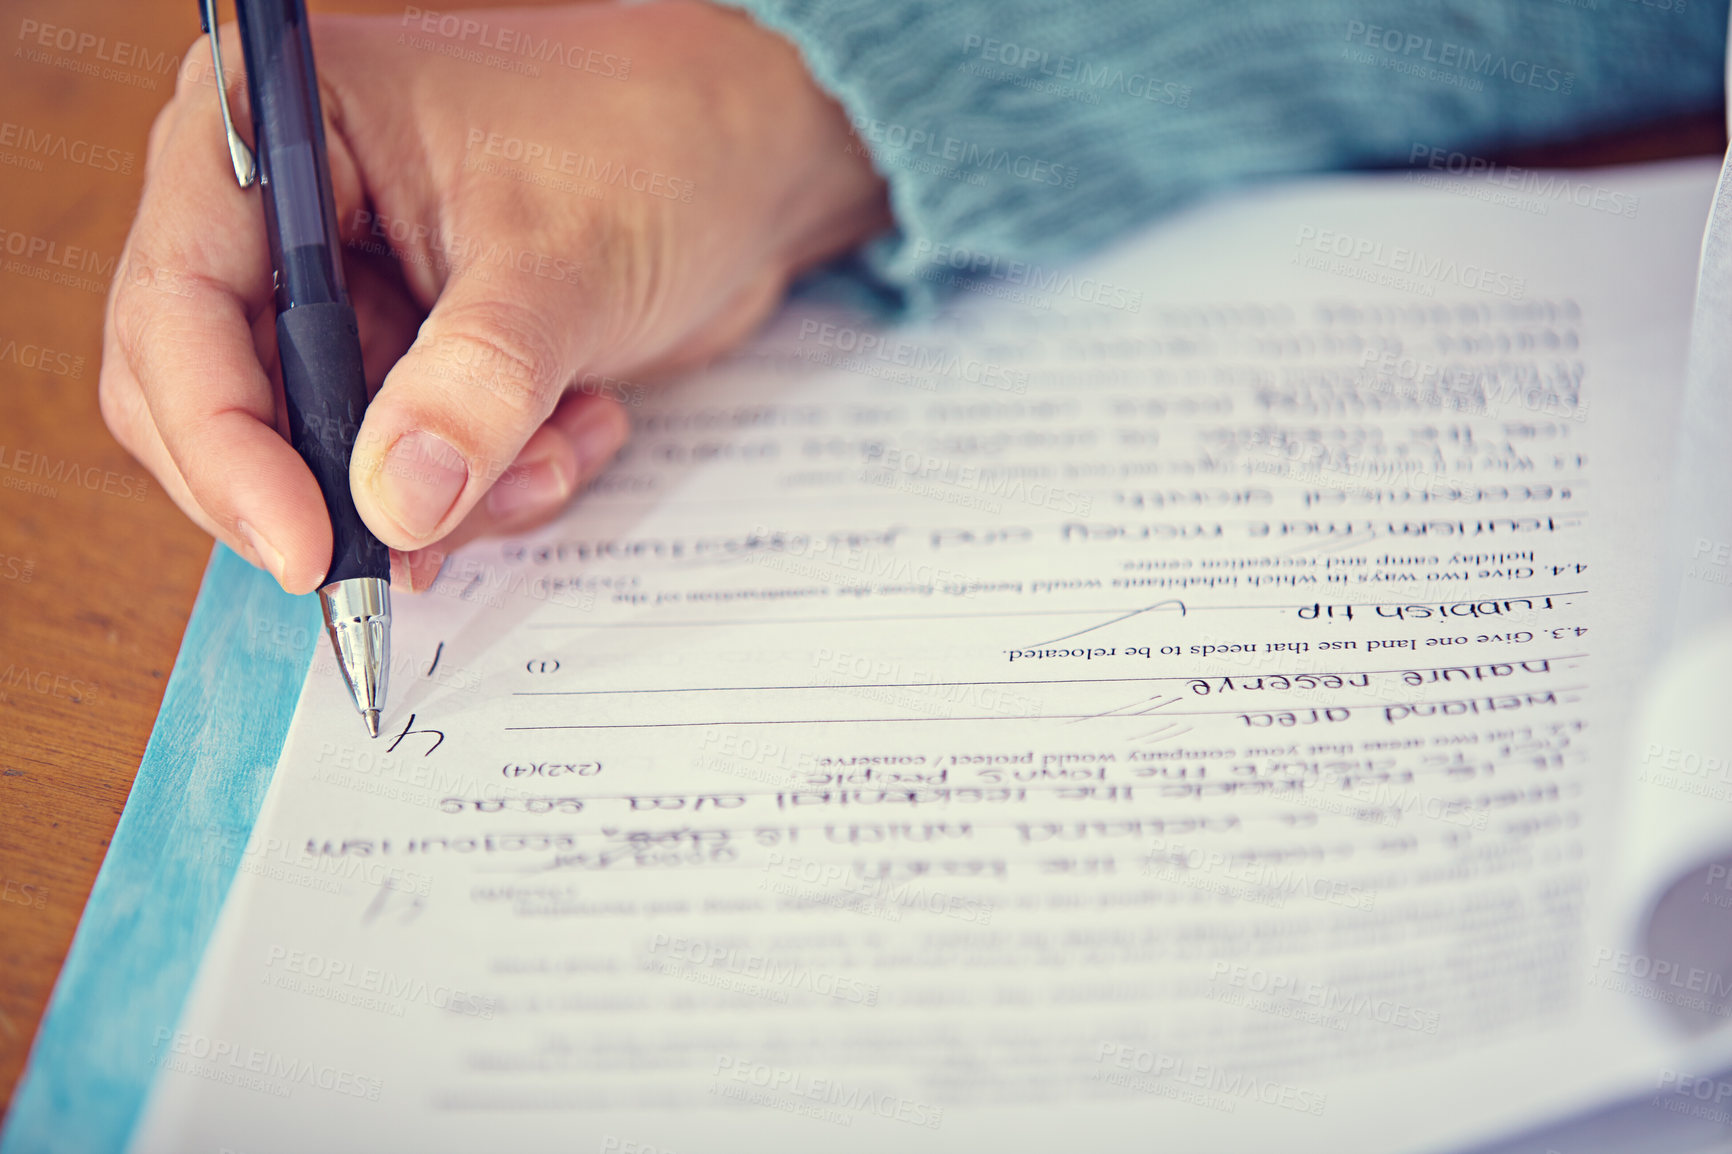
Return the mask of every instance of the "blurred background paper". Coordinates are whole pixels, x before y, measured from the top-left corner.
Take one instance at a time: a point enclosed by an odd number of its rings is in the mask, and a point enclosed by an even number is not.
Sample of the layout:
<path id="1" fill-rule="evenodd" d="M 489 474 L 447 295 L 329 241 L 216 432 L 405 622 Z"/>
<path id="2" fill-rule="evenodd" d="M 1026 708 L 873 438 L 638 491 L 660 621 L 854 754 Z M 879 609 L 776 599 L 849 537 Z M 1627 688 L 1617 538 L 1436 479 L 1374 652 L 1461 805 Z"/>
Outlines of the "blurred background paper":
<path id="1" fill-rule="evenodd" d="M 1627 901 L 1631 907 L 1638 947 L 1662 973 L 1651 979 L 1659 1011 L 1693 1034 L 1721 1031 L 1732 1010 L 1732 889 L 1727 883 L 1732 859 L 1732 165 L 1731 160 L 1720 175 L 1702 245 L 1688 366 L 1681 405 L 1668 535 L 1660 553 L 1666 584 L 1676 594 L 1658 622 L 1658 658 L 1628 761 L 1634 782 Z M 1657 875 L 1676 878 L 1662 896 L 1642 892 L 1644 883 Z"/>

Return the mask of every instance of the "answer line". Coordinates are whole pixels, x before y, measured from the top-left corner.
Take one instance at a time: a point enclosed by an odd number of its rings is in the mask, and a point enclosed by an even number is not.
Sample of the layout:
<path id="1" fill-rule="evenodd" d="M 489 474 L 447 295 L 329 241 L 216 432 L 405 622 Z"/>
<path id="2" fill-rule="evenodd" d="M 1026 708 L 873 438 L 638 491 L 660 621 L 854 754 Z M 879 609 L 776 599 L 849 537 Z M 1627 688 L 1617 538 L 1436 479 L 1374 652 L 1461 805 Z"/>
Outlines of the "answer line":
<path id="1" fill-rule="evenodd" d="M 949 717 L 806 718 L 754 720 L 730 719 L 694 721 L 510 726 L 505 731 L 593 730 L 737 726 L 916 723 L 950 723 L 984 721 L 1079 720 L 1110 720 L 1146 723 L 1147 718 L 1140 715 L 1105 717 L 1097 713 L 1085 714 L 1033 715 L 993 715 Z M 1161 717 L 1224 716 L 1240 714 L 1275 714 L 1334 709 L 1378 708 L 1394 706 L 1406 707 L 1443 704 L 1461 699 L 1453 698 L 1442 701 L 1413 701 L 1341 704 L 1333 706 L 1303 706 L 1288 708 L 1275 705 L 1264 708 L 1245 707 L 1222 710 L 1198 710 L 1163 713 Z M 1544 690 L 1548 694 L 1566 694 L 1587 690 L 1587 685 L 1577 685 Z M 1573 701 L 1561 701 L 1554 704 L 1573 704 Z"/>
<path id="2" fill-rule="evenodd" d="M 1145 607 L 1126 608 L 1103 607 L 1054 610 L 1008 610 L 979 613 L 896 614 L 818 617 L 649 621 L 560 621 L 527 623 L 531 629 L 592 628 L 701 628 L 713 626 L 761 626 L 932 620 L 987 619 L 1013 617 L 1094 615 L 1101 614 L 1135 614 Z M 1471 598 L 1449 601 L 1342 602 L 1335 606 L 1353 609 L 1373 609 L 1383 606 L 1424 606 L 1526 601 L 1543 598 L 1557 598 L 1588 594 L 1587 589 L 1497 598 Z M 1297 610 L 1313 603 L 1261 605 L 1189 605 L 1186 612 L 1270 610 Z M 1488 615 L 1473 620 L 1495 620 L 1502 615 Z M 1460 620 L 1454 616 L 1440 616 L 1441 620 Z"/>
<path id="3" fill-rule="evenodd" d="M 1139 683 L 1143 682 L 1215 680 L 1233 678 L 1283 678 L 1370 675 L 1423 671 L 1411 665 L 1404 668 L 1297 673 L 1207 674 L 1136 677 L 935 681 L 888 683 L 829 683 L 780 685 L 562 690 L 514 690 L 512 696 L 648 695 L 653 694 L 719 692 L 751 692 L 828 689 L 934 688 L 978 685 L 991 686 Z M 1487 665 L 1520 664 L 1520 659 L 1423 667 L 1427 669 L 1461 669 Z M 1588 658 L 1589 654 L 1580 653 L 1548 657 L 1528 657 L 1521 660 L 1559 662 Z"/>

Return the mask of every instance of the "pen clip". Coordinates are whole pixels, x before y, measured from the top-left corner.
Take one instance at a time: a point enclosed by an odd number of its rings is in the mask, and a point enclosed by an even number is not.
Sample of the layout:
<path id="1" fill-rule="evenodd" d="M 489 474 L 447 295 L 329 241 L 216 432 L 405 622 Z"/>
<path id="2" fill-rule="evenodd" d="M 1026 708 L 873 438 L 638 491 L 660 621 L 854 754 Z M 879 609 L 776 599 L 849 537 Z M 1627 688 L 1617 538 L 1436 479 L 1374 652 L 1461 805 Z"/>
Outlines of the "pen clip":
<path id="1" fill-rule="evenodd" d="M 203 29 L 209 37 L 212 52 L 214 73 L 230 157 L 239 186 L 244 189 L 252 186 L 256 177 L 256 165 L 254 155 L 235 130 L 228 106 L 226 82 L 219 48 L 217 30 L 218 23 L 214 0 L 200 0 L 200 18 Z"/>

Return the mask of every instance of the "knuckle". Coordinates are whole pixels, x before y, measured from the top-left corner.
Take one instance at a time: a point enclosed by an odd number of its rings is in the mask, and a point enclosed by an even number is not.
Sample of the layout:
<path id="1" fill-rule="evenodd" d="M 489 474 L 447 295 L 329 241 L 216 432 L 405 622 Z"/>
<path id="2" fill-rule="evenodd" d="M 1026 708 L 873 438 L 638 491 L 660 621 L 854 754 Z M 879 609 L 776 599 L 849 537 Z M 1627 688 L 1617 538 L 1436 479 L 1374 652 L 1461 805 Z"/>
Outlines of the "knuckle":
<path id="1" fill-rule="evenodd" d="M 151 336 L 171 313 L 196 310 L 212 296 L 209 280 L 186 270 L 183 257 L 171 247 L 162 250 L 167 257 L 138 243 L 135 231 L 114 276 L 106 321 L 109 333 L 122 351 L 135 360 L 151 349 Z"/>
<path id="2" fill-rule="evenodd" d="M 136 457 L 140 442 L 138 425 L 137 396 L 123 379 L 121 371 L 111 362 L 105 361 L 99 374 L 97 393 L 100 413 L 107 427 L 118 443 Z"/>
<path id="3" fill-rule="evenodd" d="M 120 349 L 130 354 L 141 348 L 141 338 L 148 328 L 147 322 L 151 304 L 146 291 L 135 277 L 138 273 L 135 266 L 128 271 L 134 273 L 119 281 L 113 293 L 110 323 L 114 338 Z"/>
<path id="4" fill-rule="evenodd" d="M 177 99 L 187 99 L 194 90 L 211 82 L 211 51 L 208 37 L 201 34 L 193 40 L 182 54 L 178 71 L 175 95 Z"/>
<path id="5" fill-rule="evenodd" d="M 127 448 L 125 432 L 122 427 L 122 411 L 116 385 L 114 381 L 115 371 L 106 362 L 100 371 L 97 390 L 99 411 L 108 429 L 123 446 Z"/>
<path id="6" fill-rule="evenodd" d="M 178 90 L 175 96 L 163 104 L 154 117 L 147 135 L 145 157 L 147 175 L 154 171 L 158 158 L 167 146 L 177 126 L 187 115 L 191 106 L 188 98 Z"/>
<path id="7" fill-rule="evenodd" d="M 439 335 L 432 348 L 435 374 L 457 385 L 467 399 L 479 391 L 491 397 L 514 417 L 545 417 L 561 388 L 559 347 L 544 323 L 519 307 L 501 304 L 468 307 Z"/>
<path id="8" fill-rule="evenodd" d="M 182 54 L 176 80 L 174 103 L 183 103 L 194 100 L 210 102 L 214 112 L 216 86 L 211 37 L 201 34 L 193 40 Z M 231 21 L 219 26 L 213 34 L 221 51 L 227 89 L 226 96 L 231 103 L 246 96 L 238 23 Z M 233 109 L 238 119 L 242 119 L 243 107 Z"/>

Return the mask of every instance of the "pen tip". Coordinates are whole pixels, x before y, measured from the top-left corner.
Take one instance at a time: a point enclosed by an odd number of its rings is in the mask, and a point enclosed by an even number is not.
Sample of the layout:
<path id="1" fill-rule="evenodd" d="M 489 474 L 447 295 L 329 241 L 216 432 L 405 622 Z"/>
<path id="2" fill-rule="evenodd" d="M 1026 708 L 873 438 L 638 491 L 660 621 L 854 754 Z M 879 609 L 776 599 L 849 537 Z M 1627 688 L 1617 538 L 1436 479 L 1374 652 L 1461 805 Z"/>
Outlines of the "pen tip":
<path id="1" fill-rule="evenodd" d="M 371 737 L 375 738 L 379 737 L 380 718 L 379 711 L 374 709 L 364 710 L 364 718 Z"/>

